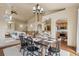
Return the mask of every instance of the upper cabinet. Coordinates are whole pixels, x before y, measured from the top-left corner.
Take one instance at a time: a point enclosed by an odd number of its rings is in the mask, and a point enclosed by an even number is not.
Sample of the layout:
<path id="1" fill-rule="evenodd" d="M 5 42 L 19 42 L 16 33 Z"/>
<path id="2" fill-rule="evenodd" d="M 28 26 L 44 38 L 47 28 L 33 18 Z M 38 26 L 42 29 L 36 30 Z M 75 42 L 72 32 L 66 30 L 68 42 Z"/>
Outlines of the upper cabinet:
<path id="1" fill-rule="evenodd" d="M 56 23 L 57 30 L 62 30 L 60 29 L 66 30 L 67 28 L 67 20 L 57 20 Z"/>

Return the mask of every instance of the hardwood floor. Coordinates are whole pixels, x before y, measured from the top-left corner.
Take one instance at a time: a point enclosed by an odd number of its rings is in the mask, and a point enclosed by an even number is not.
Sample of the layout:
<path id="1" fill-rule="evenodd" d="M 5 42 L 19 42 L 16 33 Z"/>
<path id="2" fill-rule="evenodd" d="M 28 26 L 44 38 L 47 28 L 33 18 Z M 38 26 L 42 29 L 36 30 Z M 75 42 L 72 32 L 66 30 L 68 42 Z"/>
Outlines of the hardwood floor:
<path id="1" fill-rule="evenodd" d="M 68 51 L 74 54 L 76 54 L 76 47 L 71 47 L 67 46 L 67 42 L 65 41 L 61 41 L 61 49 L 67 50 Z"/>

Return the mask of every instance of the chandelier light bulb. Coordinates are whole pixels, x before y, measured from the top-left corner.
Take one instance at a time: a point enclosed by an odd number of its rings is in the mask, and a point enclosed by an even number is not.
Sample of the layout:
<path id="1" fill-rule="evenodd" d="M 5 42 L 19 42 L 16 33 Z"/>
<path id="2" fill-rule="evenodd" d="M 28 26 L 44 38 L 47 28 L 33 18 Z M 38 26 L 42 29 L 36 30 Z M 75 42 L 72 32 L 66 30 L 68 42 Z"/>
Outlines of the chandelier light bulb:
<path id="1" fill-rule="evenodd" d="M 37 10 L 36 9 L 36 7 L 33 7 L 33 11 Z"/>
<path id="2" fill-rule="evenodd" d="M 42 9 L 41 7 L 40 13 L 43 13 L 44 11 L 43 7 Z"/>
<path id="3" fill-rule="evenodd" d="M 41 11 L 44 11 L 43 7 L 42 9 L 41 7 Z"/>
<path id="4" fill-rule="evenodd" d="M 37 6 L 37 9 L 40 10 L 40 6 Z"/>

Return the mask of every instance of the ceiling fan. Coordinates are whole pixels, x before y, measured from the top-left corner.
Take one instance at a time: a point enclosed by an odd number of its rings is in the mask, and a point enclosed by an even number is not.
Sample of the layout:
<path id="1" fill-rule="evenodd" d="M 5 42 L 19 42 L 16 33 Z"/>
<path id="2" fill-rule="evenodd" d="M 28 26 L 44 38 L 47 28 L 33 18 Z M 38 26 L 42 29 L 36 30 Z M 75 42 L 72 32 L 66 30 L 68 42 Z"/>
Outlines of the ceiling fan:
<path id="1" fill-rule="evenodd" d="M 13 16 L 18 14 L 17 13 L 13 6 L 11 6 L 10 3 L 5 11 L 4 18 L 7 22 L 12 21 L 12 19 L 15 17 Z"/>
<path id="2" fill-rule="evenodd" d="M 17 13 L 13 5 L 11 4 L 7 4 L 7 7 L 5 11 L 5 14 L 16 14 L 17 16 Z"/>
<path id="3" fill-rule="evenodd" d="M 10 5 L 12 6 L 9 6 L 10 10 L 11 15 L 12 14 L 16 14 L 17 16 L 17 12 L 14 7 L 15 6 Z"/>

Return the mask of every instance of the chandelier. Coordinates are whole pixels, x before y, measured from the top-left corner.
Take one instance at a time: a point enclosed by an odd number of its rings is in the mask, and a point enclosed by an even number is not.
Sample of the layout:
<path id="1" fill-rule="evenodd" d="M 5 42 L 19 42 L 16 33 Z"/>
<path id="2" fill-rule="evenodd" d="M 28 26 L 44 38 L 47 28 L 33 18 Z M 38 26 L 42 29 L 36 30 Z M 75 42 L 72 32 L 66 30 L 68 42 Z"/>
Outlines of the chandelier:
<path id="1" fill-rule="evenodd" d="M 36 22 L 35 20 L 36 27 L 35 32 L 36 30 L 39 34 L 40 33 L 40 29 L 39 31 L 40 26 L 38 25 L 41 25 L 42 16 L 44 12 L 44 9 L 39 6 L 41 5 L 37 4 L 36 3 L 36 7 L 35 5 L 32 10 L 33 10 L 33 14 L 35 14 Z"/>
<path id="2" fill-rule="evenodd" d="M 44 13 L 44 9 L 39 6 L 39 4 L 37 4 L 37 5 L 33 7 L 33 13 L 36 14 L 34 13 L 39 14 L 40 14 Z"/>

